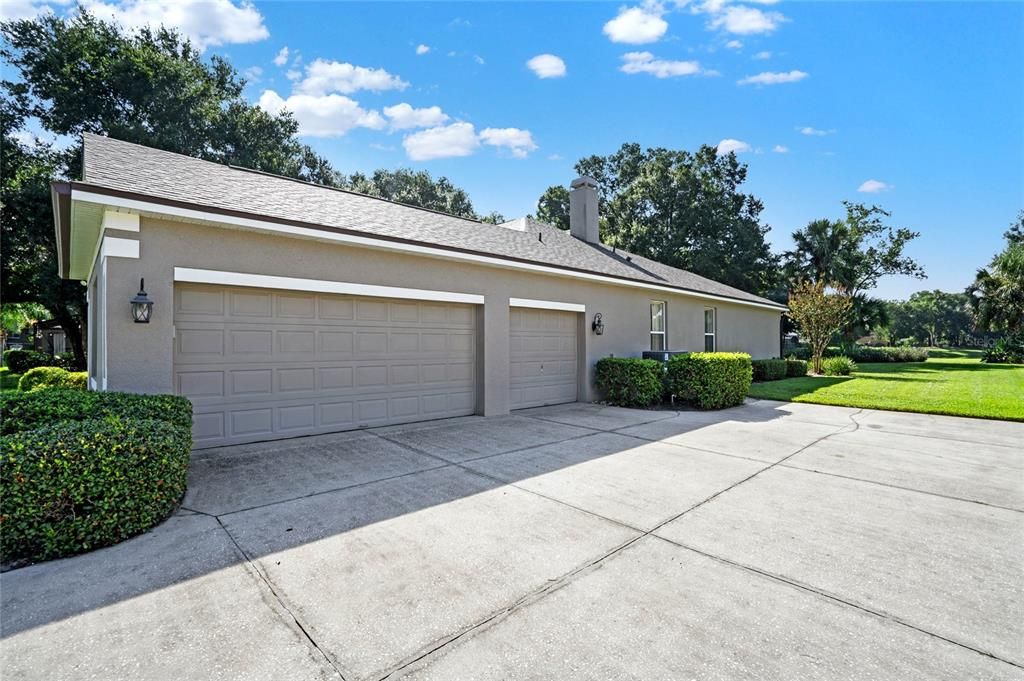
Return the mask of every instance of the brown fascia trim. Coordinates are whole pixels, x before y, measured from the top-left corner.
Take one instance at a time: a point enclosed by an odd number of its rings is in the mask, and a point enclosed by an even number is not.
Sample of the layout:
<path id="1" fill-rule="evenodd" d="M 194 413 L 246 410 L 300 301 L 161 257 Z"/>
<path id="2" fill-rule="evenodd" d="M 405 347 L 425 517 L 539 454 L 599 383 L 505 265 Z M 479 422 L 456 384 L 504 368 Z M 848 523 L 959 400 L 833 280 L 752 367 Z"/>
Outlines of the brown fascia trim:
<path id="1" fill-rule="evenodd" d="M 51 184 L 51 198 L 54 221 L 54 225 L 58 255 L 58 274 L 63 280 L 68 278 L 70 264 L 71 200 L 72 185 L 68 182 L 54 180 Z"/>
<path id="2" fill-rule="evenodd" d="M 212 214 L 277 223 L 302 228 L 373 239 L 388 242 L 412 245 L 446 251 L 547 267 L 568 272 L 602 276 L 622 281 L 667 287 L 685 293 L 715 296 L 740 303 L 777 306 L 780 313 L 786 308 L 770 300 L 751 300 L 732 296 L 648 281 L 550 263 L 462 248 L 337 227 L 286 218 L 171 199 L 75 181 L 70 183 L 72 190 L 79 190 L 116 197 L 193 210 L 198 210 Z"/>

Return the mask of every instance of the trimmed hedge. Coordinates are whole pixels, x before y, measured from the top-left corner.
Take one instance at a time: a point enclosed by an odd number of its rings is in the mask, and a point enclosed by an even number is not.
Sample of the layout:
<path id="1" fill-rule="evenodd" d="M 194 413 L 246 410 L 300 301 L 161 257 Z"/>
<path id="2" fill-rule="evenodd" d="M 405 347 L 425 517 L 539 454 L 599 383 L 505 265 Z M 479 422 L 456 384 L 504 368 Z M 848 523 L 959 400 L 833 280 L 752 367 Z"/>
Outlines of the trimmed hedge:
<path id="1" fill-rule="evenodd" d="M 4 351 L 3 355 L 4 363 L 12 373 L 22 374 L 36 367 L 51 366 L 57 366 L 56 360 L 49 355 L 45 353 L 32 350 L 18 349 Z"/>
<path id="2" fill-rule="evenodd" d="M 152 419 L 110 418 L 68 421 L 0 437 L 0 497 L 4 506 L 0 518 L 0 557 L 5 563 L 58 558 L 110 545 L 140 533 L 166 518 L 174 509 L 185 492 L 192 437 L 187 428 Z"/>
<path id="3" fill-rule="evenodd" d="M 803 377 L 807 375 L 808 371 L 808 362 L 804 360 L 794 359 L 786 359 L 786 377 Z"/>
<path id="4" fill-rule="evenodd" d="M 18 389 L 25 392 L 49 388 L 86 389 L 87 379 L 87 372 L 69 372 L 62 368 L 54 366 L 42 366 L 28 370 L 19 380 Z"/>
<path id="5" fill-rule="evenodd" d="M 867 346 L 858 345 L 850 347 L 829 346 L 826 350 L 823 357 L 847 356 L 857 362 L 868 363 L 885 363 L 924 362 L 928 357 L 928 349 L 923 347 L 903 346 Z M 810 350 L 805 346 L 799 346 L 792 349 L 789 354 L 797 358 L 806 360 L 810 358 Z"/>
<path id="6" fill-rule="evenodd" d="M 48 425 L 61 421 L 80 421 L 88 419 L 100 419 L 109 417 L 158 420 L 190 430 L 192 422 L 192 405 L 186 398 L 172 395 L 147 395 L 113 392 L 97 392 L 55 388 L 30 392 L 0 392 L 0 434 L 8 434 Z"/>
<path id="7" fill-rule="evenodd" d="M 823 373 L 827 376 L 846 376 L 857 370 L 857 365 L 851 358 L 844 356 L 837 356 L 824 359 L 822 366 Z"/>
<path id="8" fill-rule="evenodd" d="M 771 381 L 783 379 L 787 376 L 787 367 L 786 360 L 777 359 L 752 360 L 753 381 Z"/>
<path id="9" fill-rule="evenodd" d="M 632 358 L 609 358 L 601 358 L 596 364 L 596 384 L 609 403 L 619 406 L 630 407 L 647 407 L 660 401 L 663 395 L 663 380 L 664 368 L 662 363 L 656 360 Z"/>
<path id="10" fill-rule="evenodd" d="M 710 352 L 698 352 L 672 356 L 668 362 L 668 384 L 672 393 L 693 403 L 701 409 L 718 409 L 741 404 L 750 388 L 752 377 L 752 364 L 750 356 L 744 353 Z"/>

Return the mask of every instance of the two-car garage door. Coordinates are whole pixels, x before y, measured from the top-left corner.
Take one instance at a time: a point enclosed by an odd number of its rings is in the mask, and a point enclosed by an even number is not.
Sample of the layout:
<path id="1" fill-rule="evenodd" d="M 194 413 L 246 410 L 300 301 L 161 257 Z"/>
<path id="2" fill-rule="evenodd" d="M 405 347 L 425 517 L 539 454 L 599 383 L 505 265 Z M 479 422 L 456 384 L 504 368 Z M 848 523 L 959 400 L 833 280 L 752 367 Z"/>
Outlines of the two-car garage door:
<path id="1" fill-rule="evenodd" d="M 175 291 L 174 379 L 177 392 L 192 399 L 195 409 L 195 446 L 204 447 L 471 414 L 475 412 L 475 309 L 472 305 L 190 284 L 177 284 Z"/>

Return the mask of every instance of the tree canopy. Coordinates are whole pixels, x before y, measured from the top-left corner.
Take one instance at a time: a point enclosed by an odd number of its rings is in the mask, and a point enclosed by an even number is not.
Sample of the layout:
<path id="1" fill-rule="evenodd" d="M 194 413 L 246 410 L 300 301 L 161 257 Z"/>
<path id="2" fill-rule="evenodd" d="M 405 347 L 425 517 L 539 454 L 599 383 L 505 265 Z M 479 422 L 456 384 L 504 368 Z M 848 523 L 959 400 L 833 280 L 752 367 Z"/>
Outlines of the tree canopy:
<path id="1" fill-rule="evenodd" d="M 642 149 L 639 144 L 628 143 L 609 156 L 594 155 L 579 160 L 574 167 L 579 174 L 593 176 L 599 183 L 600 230 L 603 242 L 668 265 L 681 268 L 744 290 L 761 293 L 771 290 L 776 283 L 777 263 L 765 239 L 770 228 L 759 221 L 764 206 L 758 198 L 740 191 L 747 174 L 747 166 L 739 162 L 734 154 L 719 155 L 714 147 L 704 145 L 695 152 L 657 148 Z M 538 201 L 537 217 L 564 229 L 568 227 L 568 192 L 564 187 L 554 186 L 545 191 Z"/>
<path id="2" fill-rule="evenodd" d="M 910 339 L 914 342 L 934 346 L 942 342 L 955 342 L 964 334 L 970 331 L 972 323 L 967 296 L 962 293 L 950 293 L 937 290 L 916 292 L 905 301 L 896 301 L 888 303 L 889 334 L 893 340 Z"/>
<path id="3" fill-rule="evenodd" d="M 981 330 L 1001 331 L 1013 334 L 1024 333 L 1024 229 L 1024 212 L 1005 234 L 1006 247 L 993 258 L 988 267 L 979 269 L 972 284 L 966 290 L 976 327 Z"/>

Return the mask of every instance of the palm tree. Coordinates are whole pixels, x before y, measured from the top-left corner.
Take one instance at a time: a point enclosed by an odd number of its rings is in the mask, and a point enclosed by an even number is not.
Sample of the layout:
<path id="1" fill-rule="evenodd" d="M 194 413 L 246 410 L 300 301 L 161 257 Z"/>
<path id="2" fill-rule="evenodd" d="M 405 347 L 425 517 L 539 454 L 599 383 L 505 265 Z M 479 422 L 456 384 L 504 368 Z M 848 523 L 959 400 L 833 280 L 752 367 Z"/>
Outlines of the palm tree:
<path id="1" fill-rule="evenodd" d="M 1024 242 L 1011 243 L 1000 253 L 996 255 L 988 268 L 979 269 L 974 282 L 966 289 L 974 317 L 976 328 L 983 330 L 1004 330 L 1011 334 L 1024 332 Z"/>

